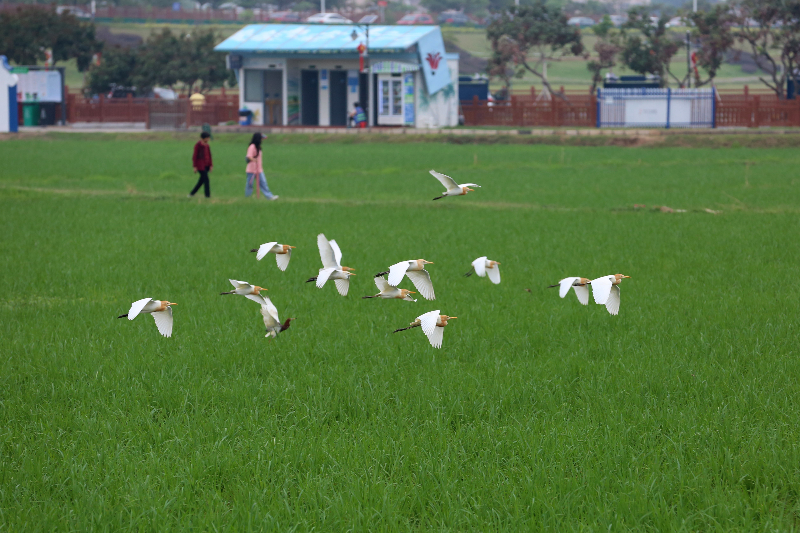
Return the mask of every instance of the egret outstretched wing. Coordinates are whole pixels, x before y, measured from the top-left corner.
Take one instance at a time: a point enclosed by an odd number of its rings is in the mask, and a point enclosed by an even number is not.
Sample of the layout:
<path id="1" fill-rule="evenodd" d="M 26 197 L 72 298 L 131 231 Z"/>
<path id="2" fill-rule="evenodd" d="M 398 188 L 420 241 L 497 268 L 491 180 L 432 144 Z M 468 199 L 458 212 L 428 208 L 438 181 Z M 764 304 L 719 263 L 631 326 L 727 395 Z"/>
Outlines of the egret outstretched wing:
<path id="1" fill-rule="evenodd" d="M 612 286 L 607 300 L 605 304 L 607 309 L 611 315 L 618 315 L 620 304 L 620 286 Z"/>
<path id="2" fill-rule="evenodd" d="M 486 269 L 487 274 L 490 280 L 495 284 L 499 284 L 501 280 L 499 269 L 499 266 L 495 264 L 490 268 Z"/>
<path id="3" fill-rule="evenodd" d="M 380 292 L 382 292 L 390 289 L 390 286 L 384 277 L 385 276 L 378 276 L 374 278 L 374 279 L 376 286 Z"/>
<path id="4" fill-rule="evenodd" d="M 336 279 L 334 281 L 337 289 L 341 296 L 347 296 L 349 289 L 349 279 Z"/>
<path id="5" fill-rule="evenodd" d="M 417 318 L 421 324 L 421 328 L 428 338 L 432 346 L 436 348 L 440 348 L 442 344 L 443 332 L 443 328 L 436 326 L 438 319 L 439 321 L 440 311 L 436 310 L 423 314 Z"/>
<path id="6" fill-rule="evenodd" d="M 133 320 L 152 299 L 150 298 L 145 298 L 135 302 L 131 304 L 131 307 L 128 313 L 128 319 Z"/>
<path id="7" fill-rule="evenodd" d="M 452 190 L 456 190 L 460 188 L 459 184 L 452 178 L 446 175 L 440 173 L 433 170 L 429 170 L 430 174 L 434 176 L 448 191 Z"/>
<path id="8" fill-rule="evenodd" d="M 264 297 L 264 302 L 261 307 L 261 313 L 265 316 L 265 320 L 267 315 L 271 317 L 275 322 L 279 323 L 280 321 L 277 309 L 268 297 Z"/>
<path id="9" fill-rule="evenodd" d="M 485 266 L 487 258 L 486 256 L 482 256 L 472 262 L 472 265 L 474 269 L 476 274 L 480 277 L 484 277 L 486 274 L 486 270 Z"/>
<path id="10" fill-rule="evenodd" d="M 588 305 L 589 301 L 589 289 L 587 285 L 581 286 L 574 286 L 573 288 L 577 298 L 582 305 Z"/>
<path id="11" fill-rule="evenodd" d="M 559 295 L 562 299 L 567 295 L 574 282 L 580 279 L 577 277 L 570 277 L 562 279 L 559 283 L 560 286 L 559 291 Z"/>
<path id="12" fill-rule="evenodd" d="M 591 281 L 593 296 L 596 304 L 605 304 L 607 301 L 611 292 L 613 276 L 604 276 Z"/>
<path id="13" fill-rule="evenodd" d="M 429 273 L 424 270 L 417 271 L 409 270 L 405 273 L 423 297 L 428 300 L 434 300 L 435 298 L 434 290 L 432 284 Z"/>
<path id="14" fill-rule="evenodd" d="M 246 282 L 237 280 L 229 279 L 229 281 L 235 289 L 244 288 L 250 286 L 250 284 Z"/>
<path id="15" fill-rule="evenodd" d="M 254 301 L 262 305 L 265 304 L 266 299 L 267 298 L 259 294 L 246 294 L 245 297 Z"/>
<path id="16" fill-rule="evenodd" d="M 286 271 L 288 267 L 291 257 L 292 252 L 290 247 L 285 254 L 276 254 L 276 260 L 278 268 L 282 271 Z"/>
<path id="17" fill-rule="evenodd" d="M 338 245 L 335 240 L 329 240 L 329 244 L 333 252 L 337 268 L 341 268 L 342 253 Z"/>
<path id="18" fill-rule="evenodd" d="M 476 187 L 481 188 L 481 186 L 473 183 L 467 183 L 463 184 L 459 184 L 462 186 L 471 187 Z"/>
<path id="19" fill-rule="evenodd" d="M 278 243 L 276 242 L 269 242 L 261 245 L 258 250 L 256 258 L 259 261 L 264 258 L 268 252 Z"/>
<path id="20" fill-rule="evenodd" d="M 336 269 L 334 268 L 324 268 L 319 271 L 318 277 L 317 275 L 316 285 L 318 288 L 322 288 L 330 276 Z"/>
<path id="21" fill-rule="evenodd" d="M 389 285 L 396 287 L 400 284 L 407 271 L 409 267 L 409 261 L 403 261 L 390 266 L 389 270 L 389 274 L 388 281 Z"/>
<path id="22" fill-rule="evenodd" d="M 318 247 L 323 266 L 325 269 L 332 268 L 338 268 L 339 266 L 336 260 L 333 249 L 330 243 L 326 238 L 324 234 L 318 234 Z"/>
<path id="23" fill-rule="evenodd" d="M 160 333 L 165 337 L 171 337 L 173 328 L 173 316 L 171 307 L 167 307 L 164 311 L 156 312 L 152 313 L 155 323 Z"/>

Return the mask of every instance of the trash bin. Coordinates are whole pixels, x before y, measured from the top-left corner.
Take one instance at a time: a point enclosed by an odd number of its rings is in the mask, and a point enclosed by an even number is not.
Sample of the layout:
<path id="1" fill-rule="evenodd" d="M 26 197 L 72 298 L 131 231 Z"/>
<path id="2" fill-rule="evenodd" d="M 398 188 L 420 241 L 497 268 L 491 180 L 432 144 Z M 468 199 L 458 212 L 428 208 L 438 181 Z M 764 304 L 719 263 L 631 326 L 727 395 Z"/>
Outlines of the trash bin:
<path id="1" fill-rule="evenodd" d="M 252 124 L 253 112 L 248 109 L 239 109 L 239 124 L 242 125 L 248 126 Z"/>
<path id="2" fill-rule="evenodd" d="M 40 107 L 39 103 L 23 103 L 23 126 L 39 126 Z"/>
<path id="3" fill-rule="evenodd" d="M 40 103 L 39 124 L 41 126 L 52 126 L 56 124 L 56 103 Z"/>

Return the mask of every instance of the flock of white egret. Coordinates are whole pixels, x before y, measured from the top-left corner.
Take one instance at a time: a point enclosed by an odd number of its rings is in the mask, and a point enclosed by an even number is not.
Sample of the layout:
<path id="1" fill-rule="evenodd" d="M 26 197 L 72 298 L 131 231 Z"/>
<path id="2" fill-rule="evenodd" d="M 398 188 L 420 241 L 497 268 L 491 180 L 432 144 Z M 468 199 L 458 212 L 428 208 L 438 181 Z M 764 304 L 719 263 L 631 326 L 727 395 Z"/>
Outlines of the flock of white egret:
<path id="1" fill-rule="evenodd" d="M 416 292 L 398 287 L 406 276 L 425 300 L 436 300 L 430 275 L 425 266 L 433 263 L 424 259 L 402 261 L 390 266 L 388 270 L 375 275 L 374 280 L 379 293 L 362 298 L 396 299 L 417 302 L 410 295 Z M 547 288 L 560 287 L 559 295 L 563 299 L 572 287 L 581 305 L 589 305 L 589 286 L 591 286 L 596 304 L 605 305 L 610 314 L 618 315 L 620 303 L 620 282 L 629 275 L 613 274 L 591 280 L 583 277 L 568 277 Z M 353 268 L 341 265 L 342 253 L 335 240 L 328 240 L 322 232 L 316 238 L 322 265 L 317 275 L 307 280 L 322 289 L 328 280 L 333 280 L 338 291 L 343 296 L 347 296 L 349 289 L 349 277 L 356 275 Z M 294 316 L 281 323 L 277 309 L 268 297 L 260 293 L 268 289 L 242 281 L 229 279 L 234 290 L 220 293 L 222 295 L 235 294 L 243 296 L 260 304 L 267 337 L 274 337 L 289 328 Z M 173 326 L 172 306 L 177 304 L 169 301 L 144 298 L 133 303 L 128 313 L 117 317 L 132 320 L 142 313 L 151 314 L 161 335 L 171 338 Z M 458 318 L 441 314 L 439 309 L 419 315 L 409 326 L 395 330 L 397 332 L 420 327 L 434 348 L 442 347 L 443 331 L 449 320 Z M 250 251 L 256 253 L 258 262 L 269 254 L 275 255 L 278 268 L 282 271 L 287 270 L 294 247 L 276 242 L 265 243 Z M 501 281 L 498 262 L 483 256 L 474 260 L 465 276 L 470 276 L 474 273 L 481 277 L 488 277 L 492 283 L 497 284 Z M 458 184 L 450 177 L 433 170 L 429 171 L 447 190 L 433 201 L 448 196 L 462 196 L 475 191 L 470 187 L 481 187 L 475 184 Z"/>

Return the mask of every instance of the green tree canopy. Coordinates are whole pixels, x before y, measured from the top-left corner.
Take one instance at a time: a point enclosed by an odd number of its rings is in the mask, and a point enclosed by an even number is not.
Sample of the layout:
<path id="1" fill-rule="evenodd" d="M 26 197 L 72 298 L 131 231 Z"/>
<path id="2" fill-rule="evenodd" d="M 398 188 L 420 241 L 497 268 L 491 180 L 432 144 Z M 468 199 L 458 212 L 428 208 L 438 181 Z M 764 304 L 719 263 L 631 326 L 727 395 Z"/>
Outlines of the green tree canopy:
<path id="1" fill-rule="evenodd" d="M 634 7 L 628 13 L 628 21 L 623 27 L 621 58 L 623 64 L 635 72 L 642 74 L 651 74 L 660 77 L 662 87 L 667 85 L 667 75 L 671 76 L 681 85 L 686 81 L 678 78 L 670 71 L 670 62 L 681 46 L 680 41 L 667 30 L 666 24 L 669 20 L 663 14 L 656 23 L 651 22 L 649 9 L 641 7 Z"/>
<path id="2" fill-rule="evenodd" d="M 53 49 L 53 64 L 70 59 L 76 59 L 79 71 L 84 71 L 89 67 L 93 54 L 101 50 L 102 44 L 95 38 L 95 27 L 93 23 L 81 21 L 69 12 L 56 14 L 54 6 L 21 6 L 13 10 L 0 12 L 0 50 L 17 64 L 34 65 L 45 59 L 45 49 Z"/>
<path id="3" fill-rule="evenodd" d="M 555 60 L 565 55 L 581 55 L 584 50 L 579 29 L 567 24 L 567 18 L 560 8 L 548 6 L 543 0 L 538 0 L 529 6 L 514 7 L 490 24 L 487 30 L 487 36 L 491 43 L 493 53 L 489 63 L 489 71 L 491 75 L 500 77 L 508 81 L 507 72 L 513 68 L 519 78 L 527 71 L 538 77 L 551 93 L 555 94 L 545 76 L 543 70 L 544 62 Z"/>
<path id="4" fill-rule="evenodd" d="M 699 87 L 713 81 L 718 70 L 724 62 L 725 54 L 733 45 L 735 41 L 733 30 L 736 18 L 727 5 L 719 4 L 707 10 L 690 13 L 687 17 L 694 27 L 692 32 L 693 40 L 697 46 L 696 52 L 698 69 L 695 73 L 695 86 Z M 699 69 L 705 70 L 708 76 L 706 80 L 702 80 L 699 73 Z"/>
<path id="5" fill-rule="evenodd" d="M 757 60 L 761 59 L 769 65 L 770 80 L 760 76 L 760 80 L 780 97 L 785 97 L 787 77 L 800 66 L 800 0 L 743 0 L 736 6 L 738 14 L 736 21 L 739 27 L 735 32 L 735 36 L 750 47 L 753 57 Z"/>

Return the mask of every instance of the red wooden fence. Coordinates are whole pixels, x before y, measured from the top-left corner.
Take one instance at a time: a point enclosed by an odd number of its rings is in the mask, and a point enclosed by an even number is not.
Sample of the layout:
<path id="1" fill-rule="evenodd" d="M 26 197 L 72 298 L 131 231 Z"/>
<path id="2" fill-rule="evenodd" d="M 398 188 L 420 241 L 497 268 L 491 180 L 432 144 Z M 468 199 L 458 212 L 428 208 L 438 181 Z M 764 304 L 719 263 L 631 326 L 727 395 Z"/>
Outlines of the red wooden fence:
<path id="1" fill-rule="evenodd" d="M 538 97 L 532 87 L 530 94 L 512 94 L 508 100 L 491 103 L 475 98 L 471 101 L 461 101 L 461 107 L 465 125 L 474 126 L 553 127 L 596 127 L 597 111 L 596 96 L 584 93 L 566 93 L 561 91 L 563 98 L 552 96 L 548 99 Z M 774 93 L 751 93 L 746 86 L 743 93 L 720 92 L 715 107 L 716 127 L 800 127 L 800 99 L 790 100 L 779 99 Z"/>
<path id="2" fill-rule="evenodd" d="M 203 106 L 194 106 L 185 98 L 172 101 L 166 100 L 128 97 L 124 98 L 107 98 L 102 95 L 96 99 L 88 99 L 69 93 L 67 101 L 67 120 L 71 123 L 81 122 L 96 123 L 118 122 L 125 123 L 145 123 L 149 128 L 151 115 L 154 111 L 163 112 L 166 106 L 174 113 L 178 113 L 186 117 L 179 123 L 186 126 L 197 126 L 207 123 L 213 125 L 238 120 L 238 95 L 208 95 Z"/>

